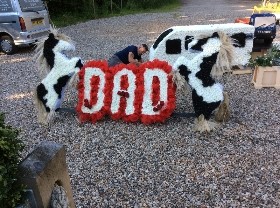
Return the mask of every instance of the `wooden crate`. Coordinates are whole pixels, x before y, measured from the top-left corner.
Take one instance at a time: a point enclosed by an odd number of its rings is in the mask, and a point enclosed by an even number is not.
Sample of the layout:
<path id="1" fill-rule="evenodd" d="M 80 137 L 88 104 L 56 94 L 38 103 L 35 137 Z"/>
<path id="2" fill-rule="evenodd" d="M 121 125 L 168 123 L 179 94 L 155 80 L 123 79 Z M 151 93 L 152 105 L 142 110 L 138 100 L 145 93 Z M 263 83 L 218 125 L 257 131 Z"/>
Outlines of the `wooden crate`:
<path id="1" fill-rule="evenodd" d="M 238 69 L 232 70 L 232 74 L 238 75 L 247 74 L 251 74 L 252 73 L 252 69 L 248 68 L 244 69 Z"/>
<path id="2" fill-rule="evenodd" d="M 251 74 L 253 70 L 252 68 L 247 66 L 248 67 L 242 66 L 238 65 L 240 66 L 235 66 L 233 67 L 231 72 L 233 73 L 231 74 L 238 74 L 236 75 L 243 74 Z"/>
<path id="3" fill-rule="evenodd" d="M 238 75 L 245 74 L 251 74 L 252 72 L 252 68 L 248 67 L 239 67 L 238 69 L 234 69 L 232 70 L 232 74 Z"/>
<path id="4" fill-rule="evenodd" d="M 264 87 L 273 87 L 277 89 L 280 89 L 280 66 L 264 67 L 259 66 L 255 68 L 253 75 L 252 83 L 253 83 L 255 88 L 258 89 L 260 89 Z"/>

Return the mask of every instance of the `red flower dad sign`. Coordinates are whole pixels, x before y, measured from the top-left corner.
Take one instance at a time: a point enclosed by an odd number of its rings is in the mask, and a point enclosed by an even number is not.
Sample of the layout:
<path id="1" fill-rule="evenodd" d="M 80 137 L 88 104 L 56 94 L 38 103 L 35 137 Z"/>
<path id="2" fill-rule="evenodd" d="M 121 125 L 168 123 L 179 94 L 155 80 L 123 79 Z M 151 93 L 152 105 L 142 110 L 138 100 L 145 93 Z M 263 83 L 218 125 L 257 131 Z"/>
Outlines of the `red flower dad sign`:
<path id="1" fill-rule="evenodd" d="M 146 124 L 149 124 L 159 122 L 164 122 L 171 114 L 174 110 L 176 101 L 175 92 L 175 87 L 172 82 L 171 67 L 167 62 L 156 60 L 143 63 L 138 67 L 132 64 L 128 65 L 121 64 L 114 67 L 108 68 L 107 61 L 90 61 L 86 63 L 79 73 L 80 80 L 78 86 L 78 104 L 76 108 L 79 118 L 81 122 L 89 121 L 93 123 L 101 119 L 107 114 L 114 120 L 122 119 L 127 122 L 131 122 L 140 121 Z"/>

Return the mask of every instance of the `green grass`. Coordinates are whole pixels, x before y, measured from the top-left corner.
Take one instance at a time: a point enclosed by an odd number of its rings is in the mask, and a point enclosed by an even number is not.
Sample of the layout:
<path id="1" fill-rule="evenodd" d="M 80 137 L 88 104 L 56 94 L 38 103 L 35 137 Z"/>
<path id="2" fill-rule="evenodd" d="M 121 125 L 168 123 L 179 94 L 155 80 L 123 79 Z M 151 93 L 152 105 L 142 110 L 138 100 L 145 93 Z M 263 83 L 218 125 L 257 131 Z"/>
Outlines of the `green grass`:
<path id="1" fill-rule="evenodd" d="M 264 6 L 261 4 L 254 6 L 254 11 L 263 12 L 278 12 L 279 14 L 280 10 L 280 5 L 277 4 L 279 3 L 269 3 L 265 6 Z"/>
<path id="2" fill-rule="evenodd" d="M 51 23 L 57 27 L 63 27 L 76 24 L 82 22 L 84 22 L 88 20 L 94 19 L 94 16 L 84 15 L 82 17 L 80 13 L 63 13 L 65 14 L 55 15 L 50 15 L 51 21 Z"/>
<path id="3" fill-rule="evenodd" d="M 122 16 L 131 14 L 148 13 L 152 13 L 167 12 L 174 11 L 180 7 L 181 5 L 180 0 L 177 0 L 176 2 L 166 5 L 156 9 L 147 9 L 143 10 L 135 9 L 124 9 L 122 10 L 118 13 L 109 14 L 105 15 L 99 15 L 98 17 L 94 17 L 93 12 L 91 11 L 81 13 L 77 12 L 76 13 L 68 12 L 70 13 L 65 12 L 62 14 L 55 14 L 57 15 L 50 14 L 51 22 L 57 27 L 63 27 L 67 26 L 72 25 L 90 20 L 101 18 L 111 17 L 118 16 Z"/>

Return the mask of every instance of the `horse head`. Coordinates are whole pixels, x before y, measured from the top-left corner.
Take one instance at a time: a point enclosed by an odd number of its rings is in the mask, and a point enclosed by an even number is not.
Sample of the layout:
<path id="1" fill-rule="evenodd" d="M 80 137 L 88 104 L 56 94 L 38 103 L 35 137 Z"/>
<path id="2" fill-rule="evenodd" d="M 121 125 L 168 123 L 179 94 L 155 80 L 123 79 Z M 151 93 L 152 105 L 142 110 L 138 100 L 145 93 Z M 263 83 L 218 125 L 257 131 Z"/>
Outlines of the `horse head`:
<path id="1" fill-rule="evenodd" d="M 70 38 L 70 37 L 58 32 L 55 28 L 51 28 L 51 31 L 47 39 L 44 39 L 37 43 L 37 46 L 35 52 L 36 52 L 34 57 L 39 69 L 41 76 L 45 77 L 51 70 L 53 68 L 55 56 L 58 55 L 62 55 L 66 51 L 74 51 L 75 47 Z"/>

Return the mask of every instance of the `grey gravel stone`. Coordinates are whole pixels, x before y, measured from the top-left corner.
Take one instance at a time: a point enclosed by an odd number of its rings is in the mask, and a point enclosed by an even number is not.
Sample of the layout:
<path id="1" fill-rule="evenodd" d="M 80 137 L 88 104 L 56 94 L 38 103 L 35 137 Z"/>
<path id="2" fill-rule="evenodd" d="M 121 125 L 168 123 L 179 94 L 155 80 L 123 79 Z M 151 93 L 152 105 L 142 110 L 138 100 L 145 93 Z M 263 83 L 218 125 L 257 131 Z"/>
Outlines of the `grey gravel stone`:
<path id="1" fill-rule="evenodd" d="M 55 185 L 52 192 L 51 199 L 51 203 L 50 203 L 52 208 L 68 208 L 70 207 L 69 204 L 66 191 L 65 190 L 62 186 Z"/>
<path id="2" fill-rule="evenodd" d="M 273 88 L 254 89 L 251 80 L 253 75 L 228 75 L 221 80 L 229 94 L 232 113 L 230 120 L 212 133 L 197 133 L 192 131 L 193 119 L 171 117 L 166 123 L 147 126 L 140 123 L 129 124 L 119 121 L 113 121 L 107 118 L 95 124 L 86 123 L 82 125 L 78 123 L 74 114 L 63 112 L 56 115 L 52 126 L 45 128 L 37 123 L 32 97 L 33 91 L 40 79 L 32 59 L 34 52 L 30 49 L 22 49 L 14 56 L 0 55 L 0 110 L 6 114 L 6 123 L 21 130 L 20 137 L 26 145 L 21 157 L 25 157 L 38 143 L 46 140 L 58 142 L 67 146 L 67 159 L 73 192 L 77 207 L 270 207 L 280 207 L 280 156 L 279 151 L 280 139 L 280 91 Z M 67 33 L 76 43 L 76 51 L 72 54 L 86 60 L 108 59 L 111 54 L 130 44 L 138 44 L 147 42 L 150 46 L 161 32 L 173 25 L 208 24 L 234 22 L 237 17 L 251 16 L 252 6 L 260 1 L 223 0 L 188 0 L 178 11 L 167 13 L 151 13 L 131 15 L 94 20 L 67 27 L 61 28 L 61 32 Z M 184 95 L 178 94 L 176 112 L 193 112 L 190 94 Z M 75 108 L 77 100 L 77 90 L 68 88 L 63 107 Z M 275 39 L 279 41 L 279 33 Z M 147 55 L 143 58 L 148 59 Z"/>

